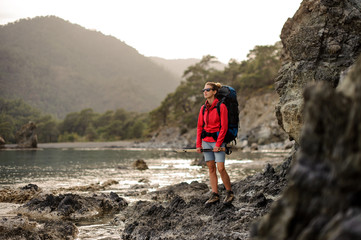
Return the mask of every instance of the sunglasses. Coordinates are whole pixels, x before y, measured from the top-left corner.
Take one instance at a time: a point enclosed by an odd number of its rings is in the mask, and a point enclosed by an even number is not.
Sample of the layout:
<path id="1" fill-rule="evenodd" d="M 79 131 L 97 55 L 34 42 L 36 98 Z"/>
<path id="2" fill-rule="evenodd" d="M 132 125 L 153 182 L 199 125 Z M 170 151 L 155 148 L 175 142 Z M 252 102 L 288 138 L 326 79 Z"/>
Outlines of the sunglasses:
<path id="1" fill-rule="evenodd" d="M 212 90 L 212 88 L 206 88 L 201 91 L 203 92 L 207 91 L 208 92 Z"/>

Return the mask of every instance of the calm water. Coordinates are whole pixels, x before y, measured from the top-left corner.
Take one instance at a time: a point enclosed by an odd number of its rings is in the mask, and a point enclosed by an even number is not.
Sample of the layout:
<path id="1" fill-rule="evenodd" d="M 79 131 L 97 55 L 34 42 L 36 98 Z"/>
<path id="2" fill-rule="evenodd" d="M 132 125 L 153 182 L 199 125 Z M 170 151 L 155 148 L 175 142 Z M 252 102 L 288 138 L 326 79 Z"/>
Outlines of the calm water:
<path id="1" fill-rule="evenodd" d="M 92 146 L 79 148 L 45 148 L 41 150 L 5 150 L 0 151 L 0 187 L 10 186 L 19 187 L 31 183 L 37 185 L 45 191 L 53 191 L 58 189 L 79 186 L 86 186 L 92 184 L 100 184 L 112 179 L 120 182 L 107 188 L 103 192 L 115 192 L 130 202 L 144 198 L 146 199 L 146 195 L 136 193 L 152 191 L 165 186 L 182 182 L 203 181 L 208 181 L 208 174 L 207 169 L 193 164 L 193 160 L 197 159 L 202 155 L 195 153 L 177 153 L 165 150 L 154 150 L 107 148 L 100 148 Z M 233 182 L 263 169 L 266 163 L 276 164 L 281 162 L 289 152 L 268 151 L 270 152 L 234 152 L 226 159 L 226 168 Z M 105 223 L 79 226 L 79 239 L 119 239 L 118 227 Z M 132 168 L 132 163 L 138 159 L 144 159 L 150 169 L 144 171 L 140 171 Z"/>

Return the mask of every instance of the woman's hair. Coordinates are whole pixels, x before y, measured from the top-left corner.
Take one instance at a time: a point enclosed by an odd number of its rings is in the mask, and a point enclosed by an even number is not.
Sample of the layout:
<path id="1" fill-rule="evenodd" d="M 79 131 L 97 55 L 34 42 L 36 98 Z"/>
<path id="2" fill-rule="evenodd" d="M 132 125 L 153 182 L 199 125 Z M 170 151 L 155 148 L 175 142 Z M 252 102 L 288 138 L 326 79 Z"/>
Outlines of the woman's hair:
<path id="1" fill-rule="evenodd" d="M 212 89 L 217 91 L 218 94 L 218 90 L 222 87 L 221 83 L 217 82 L 218 83 L 212 82 L 207 82 L 206 85 L 210 85 L 212 88 Z"/>

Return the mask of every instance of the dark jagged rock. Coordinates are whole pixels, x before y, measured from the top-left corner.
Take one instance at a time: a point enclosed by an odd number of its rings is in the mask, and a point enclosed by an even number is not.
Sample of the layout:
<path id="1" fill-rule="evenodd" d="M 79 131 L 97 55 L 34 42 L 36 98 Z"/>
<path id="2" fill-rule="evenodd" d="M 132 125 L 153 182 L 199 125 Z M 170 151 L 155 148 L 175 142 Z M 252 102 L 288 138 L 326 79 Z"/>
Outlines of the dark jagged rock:
<path id="1" fill-rule="evenodd" d="M 284 47 L 283 64 L 280 70 L 277 78 L 276 89 L 280 96 L 280 100 L 276 107 L 276 116 L 281 127 L 289 134 L 290 138 L 299 143 L 301 129 L 304 121 L 304 111 L 303 92 L 306 86 L 312 83 L 322 81 L 333 87 L 337 86 L 339 81 L 340 73 L 344 71 L 356 61 L 357 57 L 361 52 L 361 4 L 359 0 L 304 0 L 295 15 L 285 23 L 281 33 L 281 39 Z"/>
<path id="2" fill-rule="evenodd" d="M 252 233 L 254 240 L 263 240 L 270 239 L 277 240 L 292 239 L 303 240 L 310 239 L 314 240 L 339 239 L 348 240 L 361 239 L 361 135 L 361 61 L 359 60 L 346 78 L 336 90 L 321 84 L 308 88 L 304 93 L 305 105 L 305 123 L 300 140 L 300 148 L 295 162 L 290 173 L 290 182 L 282 196 L 271 209 L 270 213 L 265 216 L 260 223 L 254 226 Z"/>
<path id="3" fill-rule="evenodd" d="M 146 163 L 143 159 L 139 159 L 135 161 L 134 160 L 132 167 L 133 165 L 133 168 L 140 170 L 144 170 L 148 169 L 148 167 Z"/>
<path id="4" fill-rule="evenodd" d="M 53 195 L 54 194 L 43 195 L 42 191 L 36 184 L 29 184 L 18 189 L 4 188 L 0 190 L 0 198 L 1 202 L 21 203 L 26 203 L 10 213 L 6 213 L 10 215 L 0 219 L 0 239 L 75 239 L 78 232 L 74 222 L 84 221 L 86 222 L 91 221 L 97 218 L 108 217 L 113 215 L 126 208 L 128 204 L 123 198 L 119 197 L 116 193 L 104 194 L 95 194 L 91 196 L 81 196 L 73 194 Z M 108 181 L 103 184 L 104 186 L 114 183 L 114 181 Z M 19 216 L 10 216 L 15 213 Z"/>
<path id="5" fill-rule="evenodd" d="M 17 216 L 13 217 L 4 217 L 0 219 L 0 233 L 1 231 L 0 239 L 3 240 L 26 239 L 75 239 L 78 232 L 77 228 L 74 223 L 66 221 L 49 221 L 45 223 L 41 224 L 31 221 L 29 221 L 26 217 L 22 216 Z"/>
<path id="6" fill-rule="evenodd" d="M 193 182 L 191 184 L 183 183 L 168 187 L 153 193 L 154 195 L 153 199 L 160 202 L 149 202 L 139 201 L 122 212 L 124 215 L 121 220 L 125 222 L 125 227 L 122 233 L 122 239 L 192 239 L 196 240 L 211 239 L 249 239 L 249 226 L 253 220 L 265 214 L 274 198 L 278 196 L 285 184 L 285 179 L 279 176 L 279 172 L 275 171 L 273 167 L 269 166 L 265 172 L 252 176 L 231 185 L 236 197 L 232 204 L 224 205 L 222 202 L 211 205 L 205 205 L 206 200 L 209 198 L 209 189 L 207 185 L 203 183 Z M 223 185 L 219 185 L 220 196 L 225 196 L 225 189 Z M 118 218 L 116 222 L 120 222 Z"/>
<path id="7" fill-rule="evenodd" d="M 279 171 L 282 178 L 287 178 L 289 174 L 291 167 L 295 161 L 297 152 L 299 148 L 299 146 L 298 144 L 294 144 L 289 155 L 283 162 L 283 163 L 277 166 L 277 170 L 275 171 Z"/>
<path id="8" fill-rule="evenodd" d="M 23 190 L 28 190 L 39 191 L 39 187 L 37 185 L 33 184 L 29 184 L 25 186 L 19 189 Z"/>
<path id="9" fill-rule="evenodd" d="M 175 196 L 180 195 L 187 201 L 191 198 L 196 194 L 203 194 L 208 192 L 209 190 L 208 185 L 204 183 L 200 183 L 196 181 L 194 181 L 190 184 L 186 183 L 185 182 L 166 187 L 155 192 L 151 193 L 153 195 L 152 199 L 154 200 L 161 201 L 168 201 L 174 198 Z"/>
<path id="10" fill-rule="evenodd" d="M 29 123 L 22 126 L 18 131 L 16 134 L 16 140 L 18 147 L 23 148 L 36 148 L 38 143 L 36 131 L 36 127 L 35 123 L 31 122 L 29 122 Z"/>
<path id="11" fill-rule="evenodd" d="M 103 194 L 95 194 L 91 197 L 75 195 L 76 194 L 61 194 L 57 196 L 51 194 L 44 196 L 34 198 L 19 208 L 16 212 L 40 220 L 57 220 L 55 219 L 64 220 L 88 220 L 94 218 L 117 213 L 125 208 L 128 204 L 124 199 L 120 197 L 115 193 L 111 192 L 109 195 Z"/>
<path id="12" fill-rule="evenodd" d="M 42 191 L 37 185 L 31 184 L 29 184 L 21 188 L 16 189 L 10 188 L 9 187 L 0 189 L 0 202 L 19 203 L 24 203 L 39 195 Z"/>

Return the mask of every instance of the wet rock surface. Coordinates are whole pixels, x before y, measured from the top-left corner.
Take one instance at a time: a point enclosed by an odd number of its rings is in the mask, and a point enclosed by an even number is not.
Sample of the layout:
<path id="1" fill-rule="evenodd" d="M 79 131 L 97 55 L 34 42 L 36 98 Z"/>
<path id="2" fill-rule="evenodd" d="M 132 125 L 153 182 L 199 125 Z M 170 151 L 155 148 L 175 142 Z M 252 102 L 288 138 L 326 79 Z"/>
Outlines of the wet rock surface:
<path id="1" fill-rule="evenodd" d="M 40 188 L 36 185 L 32 184 L 29 184 L 25 186 L 20 188 L 15 189 L 7 187 L 7 188 L 0 189 L 0 202 L 17 203 L 24 203 L 38 195 L 42 192 Z"/>
<path id="2" fill-rule="evenodd" d="M 361 52 L 361 5 L 359 0 L 347 0 L 343 1 L 337 0 L 332 1 L 324 0 L 305 0 L 293 17 L 285 23 L 281 33 L 281 38 L 284 48 L 283 61 L 283 65 L 280 70 L 277 79 L 276 88 L 277 92 L 280 96 L 280 100 L 276 107 L 276 113 L 279 124 L 289 135 L 293 139 L 299 143 L 301 130 L 304 120 L 304 109 L 303 92 L 307 85 L 311 83 L 322 81 L 333 87 L 338 86 L 340 73 L 345 70 L 354 63 Z"/>
<path id="3" fill-rule="evenodd" d="M 204 205 L 210 195 L 208 185 L 204 183 L 193 182 L 190 184 L 182 183 L 162 189 L 153 193 L 153 201 L 139 201 L 122 212 L 123 216 L 116 219 L 116 222 L 123 222 L 125 226 L 122 235 L 122 239 L 249 239 L 249 227 L 253 221 L 263 215 L 268 210 L 270 205 L 277 197 L 282 190 L 286 182 L 285 178 L 280 175 L 281 171 L 275 169 L 270 165 L 265 168 L 264 172 L 252 176 L 238 182 L 233 182 L 232 187 L 236 197 L 232 204 L 225 205 L 221 202 L 210 205 Z M 225 190 L 223 185 L 219 185 L 221 198 L 225 196 Z"/>
<path id="4" fill-rule="evenodd" d="M 69 192 L 83 192 L 81 191 L 90 192 L 94 192 L 102 190 L 104 190 L 108 187 L 117 184 L 119 184 L 119 182 L 115 180 L 109 180 L 102 183 L 97 183 L 83 186 L 79 186 L 66 188 L 60 188 L 53 191 L 53 193 L 59 193 L 64 191 Z"/>
<path id="5" fill-rule="evenodd" d="M 56 195 L 52 194 L 45 194 L 37 185 L 29 184 L 23 187 L 15 189 L 8 187 L 0 190 L 0 202 L 16 203 L 20 205 L 13 204 L 7 213 L 3 211 L 0 220 L 0 230 L 1 234 L 0 239 L 75 239 L 78 233 L 78 229 L 75 224 L 92 221 L 101 221 L 102 218 L 110 218 L 125 209 L 129 203 L 115 193 L 103 194 L 104 193 L 90 195 L 87 193 L 83 196 L 73 193 L 60 194 Z M 90 191 L 101 190 L 115 183 L 114 181 L 109 181 L 97 186 L 86 186 L 69 190 L 78 191 Z M 58 193 L 66 189 L 57 189 Z"/>
<path id="6" fill-rule="evenodd" d="M 66 221 L 49 221 L 45 223 L 38 223 L 34 221 L 29 221 L 26 217 L 20 216 L 15 216 L 13 217 L 4 217 L 0 219 L 0 233 L 1 231 L 0 239 L 4 240 L 25 239 L 75 239 L 78 231 L 74 223 Z"/>
<path id="7" fill-rule="evenodd" d="M 253 239 L 257 240 L 274 239 L 296 239 L 300 240 L 311 239 L 317 240 L 336 239 L 348 240 L 361 238 L 361 139 L 360 135 L 361 125 L 361 62 L 360 59 L 337 89 L 321 84 L 309 88 L 304 92 L 305 106 L 305 124 L 301 135 L 299 151 L 295 162 L 290 172 L 290 181 L 281 198 L 274 205 L 272 209 L 252 231 Z"/>
<path id="8" fill-rule="evenodd" d="M 82 196 L 70 193 L 57 195 L 50 194 L 32 199 L 17 209 L 16 213 L 25 215 L 40 220 L 52 220 L 56 219 L 61 220 L 72 220 L 74 221 L 87 220 L 98 217 L 101 217 L 107 214 L 112 214 L 117 213 L 125 208 L 128 204 L 124 199 L 120 197 L 115 193 L 111 192 L 110 194 L 95 194 L 91 196 Z"/>

